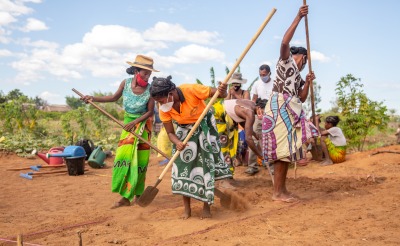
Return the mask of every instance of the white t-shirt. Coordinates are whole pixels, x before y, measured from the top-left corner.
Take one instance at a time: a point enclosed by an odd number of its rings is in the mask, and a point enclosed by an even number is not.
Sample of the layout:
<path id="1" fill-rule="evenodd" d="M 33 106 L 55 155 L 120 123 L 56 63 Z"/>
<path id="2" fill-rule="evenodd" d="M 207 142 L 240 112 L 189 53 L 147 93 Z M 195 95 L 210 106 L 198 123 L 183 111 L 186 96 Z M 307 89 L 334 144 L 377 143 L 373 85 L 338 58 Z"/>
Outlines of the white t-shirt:
<path id="1" fill-rule="evenodd" d="M 337 127 L 333 127 L 327 130 L 329 133 L 328 137 L 329 137 L 332 143 L 336 146 L 345 146 L 346 144 L 346 139 L 341 129 Z"/>
<path id="2" fill-rule="evenodd" d="M 269 100 L 270 95 L 272 91 L 273 85 L 273 79 L 271 78 L 269 82 L 266 83 L 259 79 L 255 82 L 251 90 L 252 98 L 254 94 L 258 96 L 258 98 L 265 99 Z"/>

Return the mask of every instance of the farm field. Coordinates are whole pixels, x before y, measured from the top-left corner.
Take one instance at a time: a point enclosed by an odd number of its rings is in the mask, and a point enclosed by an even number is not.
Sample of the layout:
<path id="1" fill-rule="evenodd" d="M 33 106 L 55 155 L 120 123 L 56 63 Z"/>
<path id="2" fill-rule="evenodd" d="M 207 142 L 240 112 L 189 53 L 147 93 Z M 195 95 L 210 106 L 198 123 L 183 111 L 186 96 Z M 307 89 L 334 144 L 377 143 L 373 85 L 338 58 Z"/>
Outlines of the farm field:
<path id="1" fill-rule="evenodd" d="M 12 154 L 1 154 L 0 159 L 0 236 L 2 240 L 16 240 L 17 234 L 23 234 L 24 243 L 39 245 L 79 245 L 78 231 L 81 235 L 83 245 L 284 245 L 398 245 L 400 241 L 400 182 L 400 155 L 395 153 L 382 153 L 371 155 L 379 151 L 387 151 L 400 152 L 400 144 L 366 151 L 349 154 L 345 163 L 322 167 L 316 162 L 312 162 L 307 166 L 298 168 L 294 179 L 294 169 L 289 170 L 287 183 L 289 190 L 301 198 L 301 202 L 292 204 L 271 201 L 272 184 L 267 171 L 263 167 L 257 175 L 249 177 L 244 174 L 245 167 L 241 166 L 236 168 L 234 184 L 236 188 L 226 192 L 234 194 L 244 200 L 248 208 L 243 210 L 226 209 L 221 206 L 218 197 L 212 207 L 213 218 L 201 220 L 202 203 L 196 201 L 192 201 L 192 217 L 187 220 L 179 219 L 183 211 L 182 197 L 171 195 L 169 172 L 158 187 L 160 191 L 154 201 L 146 208 L 135 206 L 109 209 L 119 196 L 110 192 L 112 165 L 113 158 L 106 159 L 108 169 L 93 169 L 87 166 L 88 170 L 83 176 L 69 176 L 65 173 L 37 176 L 30 180 L 19 177 L 20 171 L 6 171 L 10 168 L 27 167 L 34 165 L 47 165 L 40 159 L 25 159 Z M 164 167 L 158 164 L 161 159 L 152 154 L 147 176 L 147 185 L 153 185 Z M 0 245 L 16 245 L 1 240 Z"/>

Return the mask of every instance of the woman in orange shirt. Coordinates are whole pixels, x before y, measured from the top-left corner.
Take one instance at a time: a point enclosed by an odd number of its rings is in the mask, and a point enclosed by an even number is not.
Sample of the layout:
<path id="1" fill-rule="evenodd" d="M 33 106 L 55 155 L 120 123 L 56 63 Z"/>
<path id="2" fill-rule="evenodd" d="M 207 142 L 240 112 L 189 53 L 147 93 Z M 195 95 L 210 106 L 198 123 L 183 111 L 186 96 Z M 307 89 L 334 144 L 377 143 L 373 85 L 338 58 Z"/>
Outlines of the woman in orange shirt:
<path id="1" fill-rule="evenodd" d="M 171 174 L 172 178 L 172 193 L 182 195 L 185 209 L 183 220 L 191 217 L 190 197 L 204 202 L 202 218 L 206 218 L 211 217 L 210 206 L 214 201 L 214 182 L 221 179 L 232 178 L 232 174 L 224 160 L 222 153 L 215 119 L 211 110 L 206 115 L 197 129 L 189 140 L 185 146 L 183 142 L 195 123 L 206 107 L 204 100 L 213 96 L 219 90 L 219 98 L 223 98 L 227 96 L 227 84 L 221 84 L 218 89 L 198 84 L 184 84 L 177 87 L 171 80 L 171 75 L 166 78 L 158 78 L 154 77 L 150 90 L 151 97 L 159 104 L 159 116 L 164 125 L 170 139 L 173 144 L 173 154 L 177 150 L 181 151 L 173 165 Z M 175 132 L 172 122 L 173 119 L 178 126 Z"/>

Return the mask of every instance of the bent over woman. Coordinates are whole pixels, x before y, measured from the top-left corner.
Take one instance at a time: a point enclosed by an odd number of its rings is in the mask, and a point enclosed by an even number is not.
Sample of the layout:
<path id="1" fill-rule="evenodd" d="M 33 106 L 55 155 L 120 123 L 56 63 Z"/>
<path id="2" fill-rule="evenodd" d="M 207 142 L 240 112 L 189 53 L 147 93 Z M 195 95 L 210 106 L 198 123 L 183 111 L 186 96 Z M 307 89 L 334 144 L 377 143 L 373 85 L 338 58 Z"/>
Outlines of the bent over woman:
<path id="1" fill-rule="evenodd" d="M 171 75 L 166 78 L 158 78 L 154 77 L 150 90 L 151 95 L 158 104 L 159 102 L 160 118 L 164 125 L 170 139 L 173 144 L 173 155 L 177 150 L 181 151 L 173 165 L 171 174 L 173 194 L 182 195 L 185 209 L 183 219 L 188 219 L 191 215 L 190 197 L 203 202 L 204 202 L 202 218 L 206 218 L 211 217 L 210 206 L 214 201 L 214 186 L 215 180 L 227 178 L 231 178 L 232 174 L 224 160 L 218 135 L 215 119 L 211 110 L 207 113 L 185 146 L 183 142 L 195 123 L 206 107 L 204 100 L 214 95 L 218 89 L 196 84 L 184 84 L 177 87 L 171 80 Z M 220 98 L 226 97 L 227 84 L 222 84 L 218 88 Z M 178 126 L 175 132 L 172 122 L 173 119 Z"/>

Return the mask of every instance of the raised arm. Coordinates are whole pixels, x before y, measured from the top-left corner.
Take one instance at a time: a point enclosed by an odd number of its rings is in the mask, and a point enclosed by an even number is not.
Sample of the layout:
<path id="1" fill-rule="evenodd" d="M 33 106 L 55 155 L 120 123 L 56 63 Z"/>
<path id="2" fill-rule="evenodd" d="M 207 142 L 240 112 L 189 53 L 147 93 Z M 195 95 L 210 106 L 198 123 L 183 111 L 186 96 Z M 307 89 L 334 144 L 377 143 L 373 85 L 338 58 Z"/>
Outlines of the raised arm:
<path id="1" fill-rule="evenodd" d="M 308 14 L 308 5 L 304 5 L 300 7 L 299 11 L 291 25 L 286 32 L 282 40 L 280 52 L 280 57 L 282 60 L 286 60 L 289 58 L 290 52 L 290 41 L 291 41 L 293 37 L 297 27 L 302 18 Z"/>

